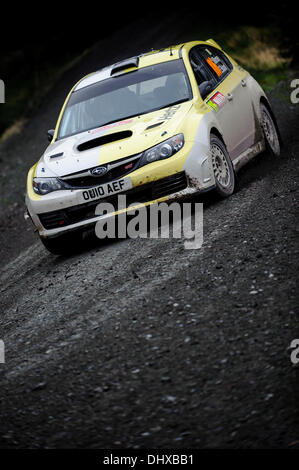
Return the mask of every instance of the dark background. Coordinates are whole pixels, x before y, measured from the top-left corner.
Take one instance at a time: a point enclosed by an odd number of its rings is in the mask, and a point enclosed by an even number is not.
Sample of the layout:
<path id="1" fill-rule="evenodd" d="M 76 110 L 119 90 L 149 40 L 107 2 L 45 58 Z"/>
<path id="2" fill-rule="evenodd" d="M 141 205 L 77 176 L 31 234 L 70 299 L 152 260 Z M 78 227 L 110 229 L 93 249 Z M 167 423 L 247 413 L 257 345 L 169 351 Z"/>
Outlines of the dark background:
<path id="1" fill-rule="evenodd" d="M 274 27 L 276 39 L 283 54 L 292 58 L 292 66 L 298 64 L 298 40 L 295 9 L 293 2 L 261 2 L 253 1 L 242 5 L 238 2 L 222 2 L 218 3 L 198 2 L 189 2 L 184 6 L 175 3 L 167 4 L 159 2 L 118 2 L 114 4 L 100 3 L 39 3 L 1 7 L 0 56 L 0 77 L 6 85 L 6 108 L 0 110 L 0 134 L 21 116 L 26 115 L 35 110 L 51 85 L 51 76 L 56 77 L 58 70 L 63 71 L 63 67 L 101 39 L 107 38 L 125 25 L 132 25 L 132 37 L 124 39 L 131 42 L 139 39 L 134 37 L 134 27 L 145 17 L 149 26 L 165 22 L 171 14 L 173 18 L 173 28 L 180 29 L 180 17 L 192 13 L 193 22 L 215 30 L 215 24 L 221 30 L 230 29 L 244 24 L 259 27 Z"/>

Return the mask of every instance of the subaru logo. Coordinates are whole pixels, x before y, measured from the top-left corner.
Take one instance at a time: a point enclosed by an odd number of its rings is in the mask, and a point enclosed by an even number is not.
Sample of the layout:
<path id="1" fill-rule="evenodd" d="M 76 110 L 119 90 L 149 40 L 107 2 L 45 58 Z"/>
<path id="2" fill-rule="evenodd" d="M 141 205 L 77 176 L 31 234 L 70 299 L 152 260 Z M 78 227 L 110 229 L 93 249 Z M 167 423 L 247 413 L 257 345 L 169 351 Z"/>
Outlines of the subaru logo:
<path id="1" fill-rule="evenodd" d="M 107 169 L 107 167 L 103 166 L 99 167 L 98 167 L 91 169 L 93 170 L 90 170 L 91 175 L 97 177 L 97 176 L 101 176 L 107 173 L 105 172 L 109 171 Z"/>

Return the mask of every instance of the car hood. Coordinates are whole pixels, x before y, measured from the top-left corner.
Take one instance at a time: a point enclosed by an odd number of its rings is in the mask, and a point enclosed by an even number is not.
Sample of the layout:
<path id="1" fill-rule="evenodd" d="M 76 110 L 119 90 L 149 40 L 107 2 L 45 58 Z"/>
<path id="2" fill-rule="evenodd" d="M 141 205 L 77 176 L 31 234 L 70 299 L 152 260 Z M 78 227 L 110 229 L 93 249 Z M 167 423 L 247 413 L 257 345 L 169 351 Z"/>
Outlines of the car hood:
<path id="1" fill-rule="evenodd" d="M 59 140 L 48 146 L 38 165 L 36 175 L 40 177 L 53 176 L 62 177 L 77 172 L 83 171 L 93 167 L 118 160 L 127 156 L 136 155 L 178 133 L 183 131 L 185 119 L 193 104 L 191 100 L 161 109 L 153 112 L 119 121 L 85 132 Z"/>

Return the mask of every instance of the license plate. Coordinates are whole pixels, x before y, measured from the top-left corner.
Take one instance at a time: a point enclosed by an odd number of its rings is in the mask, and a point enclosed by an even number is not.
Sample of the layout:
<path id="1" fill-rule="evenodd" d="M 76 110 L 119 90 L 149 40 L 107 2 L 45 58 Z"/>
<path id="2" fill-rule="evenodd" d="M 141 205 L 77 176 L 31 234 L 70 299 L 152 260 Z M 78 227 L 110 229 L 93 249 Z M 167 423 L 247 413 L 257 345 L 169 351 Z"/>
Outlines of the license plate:
<path id="1" fill-rule="evenodd" d="M 81 202 L 86 202 L 92 200 L 100 199 L 109 196 L 113 195 L 132 188 L 132 183 L 130 177 L 125 178 L 121 179 L 107 183 L 88 189 L 83 190 L 79 197 Z"/>

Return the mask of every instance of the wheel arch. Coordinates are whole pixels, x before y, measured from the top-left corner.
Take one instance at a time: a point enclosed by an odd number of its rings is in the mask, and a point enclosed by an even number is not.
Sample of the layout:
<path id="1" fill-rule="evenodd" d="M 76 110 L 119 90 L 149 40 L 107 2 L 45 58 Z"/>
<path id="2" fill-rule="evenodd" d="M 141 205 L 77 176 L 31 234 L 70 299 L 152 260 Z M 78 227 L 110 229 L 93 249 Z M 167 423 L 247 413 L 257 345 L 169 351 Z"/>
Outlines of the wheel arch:
<path id="1" fill-rule="evenodd" d="M 262 104 L 266 107 L 270 114 L 272 118 L 275 125 L 279 140 L 280 145 L 282 148 L 283 144 L 283 143 L 278 125 L 276 117 L 274 113 L 268 100 L 265 96 L 262 95 L 260 98 L 260 104 Z"/>
<path id="2" fill-rule="evenodd" d="M 210 136 L 213 135 L 214 135 L 220 139 L 223 143 L 225 146 L 226 148 L 226 146 L 223 136 L 217 128 L 213 126 L 212 128 L 211 126 L 210 132 Z"/>

